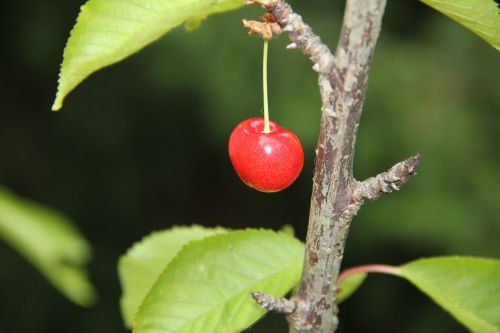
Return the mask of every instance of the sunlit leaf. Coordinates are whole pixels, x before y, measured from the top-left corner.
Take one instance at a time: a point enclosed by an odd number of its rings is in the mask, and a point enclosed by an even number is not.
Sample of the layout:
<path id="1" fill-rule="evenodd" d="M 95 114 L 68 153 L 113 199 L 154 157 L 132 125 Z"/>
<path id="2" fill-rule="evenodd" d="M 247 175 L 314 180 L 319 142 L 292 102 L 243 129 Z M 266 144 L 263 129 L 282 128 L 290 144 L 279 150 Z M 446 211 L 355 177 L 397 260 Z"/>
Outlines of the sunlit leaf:
<path id="1" fill-rule="evenodd" d="M 0 238 L 2 238 L 20 253 L 37 268 L 58 289 L 67 297 L 75 303 L 85 306 L 91 305 L 95 298 L 95 291 L 88 279 L 84 266 L 89 260 L 91 253 L 90 246 L 68 219 L 60 214 L 50 209 L 18 197 L 3 187 L 0 187 Z"/>
<path id="2" fill-rule="evenodd" d="M 493 0 L 420 0 L 423 2 L 446 15 L 472 31 L 485 40 L 500 51 L 500 11 L 498 3 Z"/>
<path id="3" fill-rule="evenodd" d="M 266 312 L 250 298 L 249 291 L 263 291 L 278 296 L 283 296 L 299 281 L 302 267 L 304 246 L 300 241 L 283 233 L 261 230 L 247 230 L 223 233 L 187 244 L 170 263 L 160 276 L 147 295 L 140 307 L 134 322 L 134 333 L 158 333 L 162 332 L 191 333 L 239 332 L 247 328 Z"/>
<path id="4" fill-rule="evenodd" d="M 61 66 L 58 89 L 55 101 L 52 107 L 53 110 L 59 110 L 67 94 L 92 73 L 102 68 L 115 63 L 131 55 L 161 37 L 170 30 L 186 21 L 190 21 L 193 28 L 200 20 L 208 15 L 236 8 L 244 4 L 243 0 L 160 0 L 156 1 L 144 0 L 89 0 L 81 9 L 77 22 L 72 31 L 64 52 L 63 62 Z"/>
<path id="5" fill-rule="evenodd" d="M 142 240 L 129 249 L 125 255 L 120 258 L 118 269 L 123 292 L 121 300 L 122 315 L 126 326 L 131 327 L 134 316 L 138 308 L 145 296 L 160 274 L 186 243 L 219 233 L 225 232 L 224 228 L 204 228 L 200 226 L 192 226 L 188 227 L 176 227 L 166 230 L 153 233 Z"/>
<path id="6" fill-rule="evenodd" d="M 423 259 L 408 263 L 399 268 L 400 274 L 429 296 L 437 303 L 453 315 L 457 320 L 476 333 L 500 333 L 500 260 L 465 257 L 443 257 L 438 258 Z"/>

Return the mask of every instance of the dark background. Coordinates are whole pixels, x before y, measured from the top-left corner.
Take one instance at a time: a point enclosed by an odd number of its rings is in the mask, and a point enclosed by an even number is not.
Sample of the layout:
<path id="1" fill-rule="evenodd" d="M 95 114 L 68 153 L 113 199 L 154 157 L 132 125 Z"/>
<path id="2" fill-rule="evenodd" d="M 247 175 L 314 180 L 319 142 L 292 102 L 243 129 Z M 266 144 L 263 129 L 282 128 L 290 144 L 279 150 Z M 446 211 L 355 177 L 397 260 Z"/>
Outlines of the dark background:
<path id="1" fill-rule="evenodd" d="M 25 259 L 1 242 L 0 247 L 0 332 L 124 332 L 118 306 L 120 291 L 116 270 L 117 259 L 131 244 L 150 232 L 179 224 L 219 225 L 233 228 L 256 227 L 278 228 L 291 223 L 302 240 L 305 236 L 320 111 L 320 103 L 315 74 L 309 61 L 297 51 L 285 51 L 287 40 L 283 35 L 271 43 L 269 64 L 271 117 L 284 127 L 293 129 L 303 142 L 307 158 L 301 176 L 289 190 L 274 194 L 262 194 L 244 186 L 231 167 L 227 154 L 227 139 L 236 123 L 261 113 L 261 39 L 247 36 L 239 21 L 243 18 L 256 18 L 262 12 L 255 7 L 209 18 L 198 30 L 189 34 L 180 27 L 134 57 L 93 75 L 69 96 L 61 113 L 50 113 L 64 45 L 82 2 L 73 0 L 1 2 L 0 6 L 2 35 L 0 94 L 0 182 L 19 194 L 55 208 L 73 218 L 94 247 L 94 258 L 89 269 L 100 294 L 98 305 L 85 310 L 66 301 Z M 369 177 L 416 152 L 423 154 L 419 172 L 400 192 L 366 204 L 353 223 L 345 255 L 345 266 L 377 262 L 397 265 L 422 256 L 457 254 L 498 257 L 500 252 L 499 234 L 500 142 L 500 63 L 497 51 L 465 29 L 417 1 L 389 1 L 383 32 L 375 55 L 369 89 L 360 128 L 355 161 L 355 176 L 360 179 Z M 467 332 L 456 321 L 407 283 L 392 277 L 373 275 L 353 297 L 341 305 L 341 332 Z M 335 47 L 343 1 L 292 1 L 295 8 L 330 46 Z M 271 314 L 253 328 L 251 332 L 286 332 L 285 320 Z"/>

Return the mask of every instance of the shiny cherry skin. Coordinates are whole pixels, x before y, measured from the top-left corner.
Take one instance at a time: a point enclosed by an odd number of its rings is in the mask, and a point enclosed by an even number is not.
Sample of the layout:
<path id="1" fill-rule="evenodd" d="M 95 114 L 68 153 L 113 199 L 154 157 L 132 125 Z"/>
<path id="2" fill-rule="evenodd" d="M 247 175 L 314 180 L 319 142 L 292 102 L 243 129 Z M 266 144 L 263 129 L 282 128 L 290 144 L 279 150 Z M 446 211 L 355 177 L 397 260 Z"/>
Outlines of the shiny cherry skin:
<path id="1" fill-rule="evenodd" d="M 304 155 L 301 143 L 297 136 L 291 131 L 281 127 L 276 123 L 270 120 L 270 133 L 264 133 L 264 118 L 251 118 L 242 122 L 235 127 L 230 137 L 228 146 L 230 159 L 241 180 L 249 186 L 263 192 L 275 192 L 280 191 L 288 187 L 296 180 L 302 169 L 304 161 Z"/>

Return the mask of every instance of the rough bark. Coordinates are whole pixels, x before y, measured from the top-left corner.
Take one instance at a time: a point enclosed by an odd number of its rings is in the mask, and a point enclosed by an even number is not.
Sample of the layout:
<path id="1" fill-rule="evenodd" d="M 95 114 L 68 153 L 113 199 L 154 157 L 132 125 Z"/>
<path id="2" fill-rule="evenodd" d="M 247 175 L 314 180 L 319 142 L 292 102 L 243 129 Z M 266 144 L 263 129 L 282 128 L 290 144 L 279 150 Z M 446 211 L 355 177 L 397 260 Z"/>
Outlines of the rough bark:
<path id="1" fill-rule="evenodd" d="M 414 173 L 419 159 L 418 154 L 398 164 L 386 172 L 362 182 L 355 181 L 353 174 L 353 162 L 355 142 L 365 95 L 372 56 L 380 31 L 382 18 L 386 0 L 347 0 L 341 33 L 335 56 L 329 49 L 302 19 L 284 0 L 275 0 L 262 3 L 293 42 L 288 47 L 301 49 L 314 63 L 313 68 L 319 75 L 318 82 L 322 100 L 322 114 L 320 132 L 316 152 L 316 161 L 305 254 L 304 269 L 299 290 L 292 298 L 294 311 L 288 317 L 291 333 L 333 333 L 338 327 L 338 309 L 336 301 L 337 280 L 344 252 L 345 244 L 352 218 L 357 213 L 365 198 L 372 199 L 396 189 Z"/>

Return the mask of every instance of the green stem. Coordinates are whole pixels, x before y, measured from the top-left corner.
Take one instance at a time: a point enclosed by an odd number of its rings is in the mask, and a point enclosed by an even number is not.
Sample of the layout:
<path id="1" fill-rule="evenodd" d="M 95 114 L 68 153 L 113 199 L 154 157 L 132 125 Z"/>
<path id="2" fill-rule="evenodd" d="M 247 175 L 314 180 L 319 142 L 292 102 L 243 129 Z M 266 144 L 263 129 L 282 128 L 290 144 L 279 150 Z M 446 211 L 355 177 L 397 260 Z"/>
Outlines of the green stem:
<path id="1" fill-rule="evenodd" d="M 263 93 L 264 115 L 264 128 L 263 133 L 270 133 L 269 114 L 268 98 L 267 75 L 267 67 L 268 51 L 268 47 L 269 41 L 266 39 L 264 39 L 263 58 Z"/>

